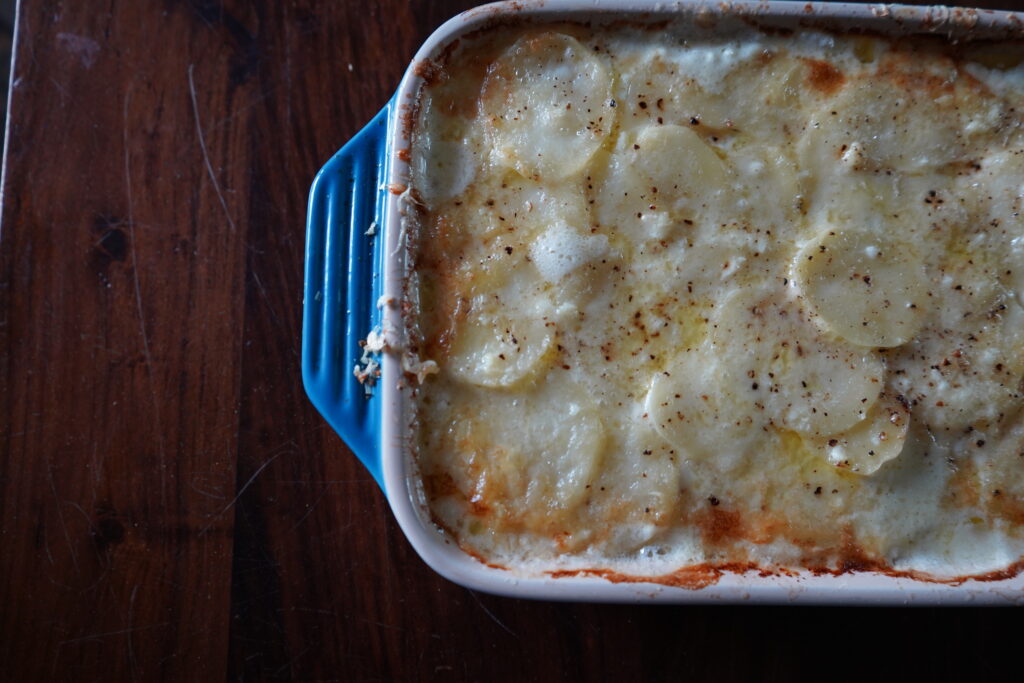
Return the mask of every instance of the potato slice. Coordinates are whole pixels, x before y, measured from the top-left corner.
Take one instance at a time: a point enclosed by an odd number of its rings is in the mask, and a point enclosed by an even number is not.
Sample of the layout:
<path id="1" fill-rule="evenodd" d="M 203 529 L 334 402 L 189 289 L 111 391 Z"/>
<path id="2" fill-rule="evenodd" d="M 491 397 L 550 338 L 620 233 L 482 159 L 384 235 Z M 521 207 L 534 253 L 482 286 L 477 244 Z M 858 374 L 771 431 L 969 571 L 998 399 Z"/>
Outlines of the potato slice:
<path id="1" fill-rule="evenodd" d="M 595 53 L 570 36 L 549 32 L 520 39 L 490 66 L 483 88 L 481 111 L 485 121 L 495 160 L 534 180 L 559 180 L 580 171 L 601 145 L 613 126 L 616 109 L 611 105 L 611 79 L 605 66 Z"/>
<path id="2" fill-rule="evenodd" d="M 476 122 L 470 123 L 461 118 L 439 115 L 423 118 L 424 126 L 414 136 L 411 173 L 414 185 L 421 199 L 431 206 L 449 198 L 463 193 L 475 179 L 479 163 L 479 145 L 474 143 L 479 137 Z M 421 104 L 424 109 L 433 108 L 433 94 L 427 91 Z"/>
<path id="3" fill-rule="evenodd" d="M 622 76 L 614 81 L 614 94 L 619 110 L 619 123 L 626 130 L 653 124 L 660 118 L 665 124 L 704 125 L 713 128 L 724 127 L 725 123 L 734 113 L 720 93 L 710 92 L 701 87 L 695 79 L 681 77 L 680 67 L 664 49 L 653 49 L 632 63 L 619 66 L 623 69 Z"/>
<path id="4" fill-rule="evenodd" d="M 1006 285 L 1009 289 L 1011 299 L 1021 308 L 1024 309 L 1024 236 L 1019 236 L 1013 240 L 1012 248 L 1006 256 L 1006 262 L 1007 268 L 1003 271 L 1006 275 Z"/>
<path id="5" fill-rule="evenodd" d="M 477 508 L 487 510 L 500 521 L 520 521 L 535 529 L 544 528 L 580 504 L 587 493 L 587 487 L 598 470 L 605 443 L 605 430 L 596 408 L 582 388 L 569 381 L 543 382 L 528 400 L 511 395 L 505 400 L 496 400 L 493 395 L 486 400 L 479 400 L 453 428 L 457 432 L 463 476 L 457 478 L 469 489 L 463 492 Z"/>
<path id="6" fill-rule="evenodd" d="M 901 88 L 899 78 L 914 78 L 914 74 L 897 72 L 893 74 L 861 77 L 848 83 L 813 115 L 798 146 L 803 166 L 815 175 L 827 174 L 841 161 L 855 170 L 867 171 L 890 170 L 913 173 L 934 169 L 964 158 L 967 153 L 960 127 L 956 100 L 951 93 L 928 99 L 922 91 Z"/>
<path id="7" fill-rule="evenodd" d="M 679 519 L 676 515 L 682 492 L 685 488 L 679 464 L 681 459 L 678 452 L 656 432 L 650 420 L 646 419 L 640 425 L 633 425 L 632 437 L 615 450 L 614 456 L 603 461 L 601 470 L 592 487 L 592 502 L 588 509 L 589 514 L 601 509 L 605 518 L 614 523 L 597 528 L 600 546 L 605 552 L 617 555 L 635 552 L 669 529 Z"/>
<path id="8" fill-rule="evenodd" d="M 776 295 L 753 296 L 736 294 L 723 303 L 716 319 L 712 321 L 709 343 L 718 357 L 728 359 L 719 380 L 738 400 L 736 409 L 749 416 L 760 410 L 767 422 L 808 435 L 828 435 L 846 430 L 863 419 L 880 394 L 885 367 L 876 353 L 825 338 L 798 303 Z"/>
<path id="9" fill-rule="evenodd" d="M 997 272 L 999 280 L 1017 305 L 1024 307 L 1024 150 L 1017 148 L 988 155 L 978 162 L 979 172 L 958 178 L 958 193 L 977 216 L 969 246 L 972 257 L 979 251 L 991 253 L 995 257 L 992 261 L 999 264 Z M 1011 238 L 1006 249 L 1006 234 L 1017 235 Z"/>
<path id="10" fill-rule="evenodd" d="M 793 302 L 752 299 L 737 295 L 727 300 L 713 324 L 709 339 L 699 350 L 682 354 L 653 380 L 644 406 L 658 434 L 689 456 L 715 462 L 723 469 L 732 469 L 756 451 L 765 431 L 773 425 L 790 429 L 807 436 L 820 437 L 845 431 L 864 419 L 879 397 L 884 368 L 877 355 L 826 340 Z"/>
<path id="11" fill-rule="evenodd" d="M 705 349 L 681 354 L 666 370 L 654 376 L 645 401 L 645 413 L 658 434 L 687 457 L 710 462 L 725 472 L 739 466 L 754 452 L 767 422 L 762 411 L 734 385 L 721 380 L 723 359 L 717 358 Z"/>
<path id="12" fill-rule="evenodd" d="M 739 215 L 750 215 L 753 223 L 760 227 L 777 227 L 788 231 L 801 224 L 800 207 L 804 202 L 802 184 L 797 175 L 796 167 L 781 148 L 762 145 L 738 146 L 731 149 L 729 158 L 736 172 L 734 191 L 738 199 L 737 204 L 742 204 L 746 211 L 740 211 Z M 764 201 L 769 196 L 772 201 Z"/>
<path id="13" fill-rule="evenodd" d="M 869 412 L 867 418 L 846 431 L 832 436 L 814 438 L 811 442 L 813 448 L 824 456 L 833 466 L 866 476 L 873 474 L 886 463 L 899 456 L 905 444 L 910 421 L 910 413 L 907 407 L 894 398 L 884 394 Z"/>
<path id="14" fill-rule="evenodd" d="M 728 188 L 728 168 L 715 152 L 692 130 L 677 125 L 647 126 L 634 138 L 628 138 L 610 158 L 607 174 L 594 194 L 597 221 L 606 228 L 620 230 L 642 239 L 661 239 L 667 226 L 682 218 L 706 212 Z"/>
<path id="15" fill-rule="evenodd" d="M 502 315 L 472 318 L 458 326 L 447 363 L 448 369 L 463 382 L 483 387 L 513 387 L 533 377 L 551 360 L 553 353 L 554 332 L 541 321 Z"/>
<path id="16" fill-rule="evenodd" d="M 527 240 L 550 225 L 561 221 L 573 226 L 583 227 L 592 224 L 590 208 L 586 201 L 581 181 L 571 180 L 559 182 L 540 183 L 523 177 L 510 170 L 500 174 L 500 182 L 495 182 L 486 187 L 481 201 L 465 203 L 452 213 L 456 230 L 469 233 L 472 225 L 472 231 L 488 241 L 499 235 L 513 236 Z"/>
<path id="17" fill-rule="evenodd" d="M 834 228 L 825 230 L 798 251 L 793 270 L 795 278 L 803 296 L 812 307 L 824 330 L 860 346 L 889 348 L 904 344 L 916 334 L 925 318 L 928 282 L 922 259 L 911 245 L 881 233 Z"/>

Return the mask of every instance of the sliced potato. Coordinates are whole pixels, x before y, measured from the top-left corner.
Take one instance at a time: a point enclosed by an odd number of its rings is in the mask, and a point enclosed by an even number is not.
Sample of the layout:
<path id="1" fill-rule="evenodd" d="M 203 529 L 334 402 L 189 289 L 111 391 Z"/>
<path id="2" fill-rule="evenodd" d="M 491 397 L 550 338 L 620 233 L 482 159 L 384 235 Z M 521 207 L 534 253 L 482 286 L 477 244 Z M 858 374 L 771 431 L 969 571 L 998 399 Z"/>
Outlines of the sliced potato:
<path id="1" fill-rule="evenodd" d="M 1017 305 L 1024 307 L 1024 150 L 1019 147 L 989 155 L 978 162 L 978 173 L 959 178 L 959 193 L 977 217 L 969 248 L 971 257 L 980 250 L 989 252 L 996 258 L 990 259 L 999 266 L 995 269 L 997 277 Z M 1005 248 L 1006 234 L 1015 235 L 1010 241 L 1009 249 Z"/>
<path id="2" fill-rule="evenodd" d="M 813 309 L 825 330 L 859 346 L 886 348 L 902 345 L 914 336 L 924 320 L 928 298 L 928 281 L 922 260 L 913 246 L 880 232 L 834 228 L 825 230 L 799 250 L 794 263 L 794 275 L 803 296 Z"/>
<path id="3" fill-rule="evenodd" d="M 474 143 L 479 137 L 478 123 L 471 123 L 463 119 L 439 114 L 424 119 L 424 128 L 416 133 L 413 143 L 411 177 L 421 199 L 431 206 L 438 202 L 463 193 L 476 176 L 479 163 L 479 145 Z M 432 107 L 433 94 L 427 91 L 421 106 L 426 109 Z"/>
<path id="4" fill-rule="evenodd" d="M 560 182 L 542 183 L 522 177 L 513 171 L 508 171 L 501 175 L 501 183 L 493 183 L 480 201 L 460 207 L 458 226 L 462 229 L 467 225 L 475 226 L 482 236 L 489 239 L 498 234 L 515 235 L 526 239 L 555 222 L 562 221 L 569 225 L 583 227 L 591 224 L 591 213 L 580 181 L 571 179 Z"/>
<path id="5" fill-rule="evenodd" d="M 665 225 L 675 223 L 684 218 L 707 212 L 728 188 L 728 168 L 715 152 L 692 130 L 677 125 L 647 126 L 633 138 L 628 138 L 610 158 L 607 172 L 594 194 L 597 221 L 604 227 L 621 231 L 641 239 L 664 237 Z"/>
<path id="6" fill-rule="evenodd" d="M 828 174 L 841 161 L 853 170 L 868 171 L 889 170 L 915 173 L 943 166 L 964 158 L 966 151 L 958 122 L 957 103 L 952 94 L 931 98 L 926 97 L 923 90 L 901 88 L 898 79 L 915 77 L 901 72 L 893 74 L 860 77 L 849 82 L 814 114 L 798 147 L 804 167 L 814 175 Z"/>
<path id="7" fill-rule="evenodd" d="M 749 296 L 738 293 L 726 300 L 711 325 L 710 344 L 719 357 L 730 359 L 719 381 L 739 400 L 737 407 L 749 416 L 759 409 L 770 423 L 808 435 L 829 435 L 848 429 L 863 419 L 880 394 L 885 367 L 876 353 L 825 338 L 799 305 L 778 295 Z"/>
<path id="8" fill-rule="evenodd" d="M 705 90 L 695 80 L 680 78 L 680 67 L 662 48 L 651 51 L 624 69 L 625 73 L 614 84 L 616 101 L 620 110 L 620 123 L 623 128 L 629 130 L 655 123 L 659 117 L 667 124 L 692 125 L 691 120 L 713 128 L 722 127 L 733 113 L 722 96 Z"/>
<path id="9" fill-rule="evenodd" d="M 732 74 L 732 86 L 739 92 L 745 93 L 745 107 L 729 108 L 730 115 L 725 132 L 735 134 L 738 138 L 757 143 L 771 143 L 790 137 L 794 126 L 805 118 L 805 110 L 814 106 L 819 95 L 805 84 L 808 69 L 806 63 L 797 56 L 780 51 L 761 51 L 747 67 Z"/>
<path id="10" fill-rule="evenodd" d="M 834 175 L 811 176 L 804 180 L 809 192 L 808 211 L 812 225 L 824 222 L 835 225 L 874 229 L 884 229 L 896 219 L 894 215 L 907 207 L 907 198 L 900 197 L 896 182 L 890 176 L 861 173 L 838 173 Z M 912 222 L 912 221 L 901 221 L 901 226 Z M 837 191 L 837 186 L 841 186 L 841 191 Z"/>
<path id="11" fill-rule="evenodd" d="M 635 552 L 673 524 L 683 485 L 679 463 L 683 458 L 647 423 L 634 430 L 635 439 L 616 451 L 615 456 L 604 461 L 600 475 L 594 485 L 598 490 L 588 511 L 601 510 L 606 512 L 606 519 L 615 522 L 599 529 L 606 552 L 617 554 Z"/>
<path id="12" fill-rule="evenodd" d="M 794 112 L 798 112 L 809 98 L 809 91 L 799 83 L 805 69 L 799 59 L 783 53 L 727 40 L 721 44 L 693 45 L 682 53 L 657 49 L 646 51 L 643 57 L 624 66 L 624 75 L 615 82 L 615 95 L 620 107 L 619 122 L 625 130 L 655 122 L 691 126 L 706 136 L 745 136 L 751 139 L 772 140 L 794 126 Z M 744 93 L 744 107 L 732 106 L 726 92 L 731 89 Z"/>
<path id="13" fill-rule="evenodd" d="M 1024 235 L 1017 238 L 1012 250 L 1006 256 L 1006 268 L 1002 271 L 1005 275 L 1006 285 L 1009 289 L 1010 297 L 1018 307 L 1024 309 Z"/>
<path id="14" fill-rule="evenodd" d="M 448 369 L 462 381 L 482 387 L 513 387 L 534 376 L 550 362 L 553 354 L 554 332 L 541 321 L 498 315 L 469 319 L 457 327 L 447 364 Z"/>
<path id="15" fill-rule="evenodd" d="M 665 371 L 655 375 L 646 398 L 645 411 L 655 430 L 686 457 L 710 462 L 722 470 L 730 470 L 742 464 L 754 451 L 767 421 L 762 410 L 734 384 L 722 381 L 721 360 L 705 350 L 682 353 Z"/>
<path id="16" fill-rule="evenodd" d="M 866 476 L 874 473 L 883 465 L 899 456 L 904 447 L 910 422 L 910 413 L 907 407 L 894 398 L 884 394 L 871 409 L 865 419 L 848 430 L 832 436 L 820 437 L 811 440 L 812 447 L 823 455 L 833 466 Z"/>
<path id="17" fill-rule="evenodd" d="M 669 523 L 678 501 L 680 493 L 680 476 L 679 469 L 675 461 L 669 458 L 657 446 L 653 446 L 639 455 L 634 455 L 628 465 L 633 474 L 628 489 L 617 493 L 617 498 L 623 505 L 628 506 L 629 512 L 626 516 L 635 520 L 663 524 Z M 650 439 L 655 442 L 661 441 L 653 432 Z"/>
<path id="18" fill-rule="evenodd" d="M 750 300 L 740 295 L 728 299 L 712 323 L 710 337 L 699 350 L 682 354 L 654 378 L 644 406 L 654 426 L 662 437 L 691 457 L 720 462 L 721 469 L 732 469 L 755 451 L 771 424 L 813 437 L 839 433 L 863 420 L 879 397 L 884 368 L 877 355 L 825 340 L 794 303 L 766 298 Z"/>
<path id="19" fill-rule="evenodd" d="M 551 32 L 520 38 L 490 68 L 483 87 L 481 108 L 496 161 L 514 169 L 524 176 L 537 180 L 556 180 L 566 178 L 582 169 L 612 129 L 616 110 L 611 104 L 611 78 L 602 61 L 589 49 L 570 36 Z"/>
<path id="20" fill-rule="evenodd" d="M 596 408 L 581 388 L 569 381 L 544 382 L 527 400 L 511 394 L 504 401 L 491 396 L 472 405 L 454 428 L 461 449 L 459 455 L 463 470 L 457 480 L 469 489 L 463 492 L 470 501 L 502 521 L 520 521 L 533 528 L 544 528 L 581 503 L 586 495 L 587 487 L 597 472 L 605 443 L 605 430 Z"/>

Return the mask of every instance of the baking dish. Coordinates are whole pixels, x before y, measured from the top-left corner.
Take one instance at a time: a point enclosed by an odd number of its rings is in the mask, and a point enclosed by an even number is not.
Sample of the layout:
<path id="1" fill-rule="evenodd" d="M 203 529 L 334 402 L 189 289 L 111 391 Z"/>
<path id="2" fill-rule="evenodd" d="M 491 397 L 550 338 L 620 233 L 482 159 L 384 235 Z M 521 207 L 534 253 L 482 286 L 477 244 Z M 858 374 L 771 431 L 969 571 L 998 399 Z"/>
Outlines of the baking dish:
<path id="1" fill-rule="evenodd" d="M 407 416 L 401 363 L 394 354 L 384 354 L 372 395 L 353 376 L 353 366 L 364 355 L 359 343 L 380 327 L 401 328 L 401 307 L 385 304 L 389 297 L 400 301 L 405 274 L 401 213 L 406 179 L 410 113 L 432 59 L 462 35 L 498 22 L 571 20 L 600 23 L 622 19 L 644 22 L 732 15 L 774 27 L 808 26 L 835 29 L 856 27 L 889 34 L 932 33 L 952 37 L 1019 38 L 1022 32 L 1020 16 L 1008 13 L 938 8 L 790 3 L 735 3 L 731 4 L 620 2 L 582 5 L 578 2 L 553 1 L 542 3 L 500 3 L 471 10 L 447 22 L 419 50 L 392 101 L 323 168 L 312 186 L 308 219 L 303 350 L 303 378 L 311 400 L 373 474 L 382 487 L 404 532 L 424 560 L 442 575 L 471 588 L 520 597 L 569 600 L 701 602 L 716 601 L 927 603 L 1002 603 L 1022 601 L 1024 580 L 994 575 L 987 581 L 969 580 L 957 584 L 925 582 L 908 578 L 863 572 L 839 575 L 736 573 L 713 567 L 692 567 L 650 583 L 608 572 L 589 575 L 529 576 L 484 564 L 468 555 L 434 525 L 420 499 L 414 464 L 405 448 Z M 375 373 L 373 362 L 361 372 Z"/>

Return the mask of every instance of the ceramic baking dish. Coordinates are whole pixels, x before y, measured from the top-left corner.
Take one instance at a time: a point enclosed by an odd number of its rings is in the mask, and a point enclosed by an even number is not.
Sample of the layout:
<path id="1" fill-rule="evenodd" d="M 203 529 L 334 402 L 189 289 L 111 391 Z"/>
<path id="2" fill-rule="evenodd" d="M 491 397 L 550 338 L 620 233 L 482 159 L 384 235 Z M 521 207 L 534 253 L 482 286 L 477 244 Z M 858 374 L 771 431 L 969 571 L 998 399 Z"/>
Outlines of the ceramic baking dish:
<path id="1" fill-rule="evenodd" d="M 380 325 L 401 327 L 400 308 L 378 304 L 389 295 L 400 300 L 405 273 L 401 202 L 407 176 L 410 117 L 402 116 L 414 103 L 426 64 L 460 36 L 498 22 L 571 20 L 579 22 L 694 20 L 734 14 L 763 26 L 863 29 L 893 35 L 929 33 L 951 38 L 1021 38 L 1024 34 L 1024 14 L 947 8 L 788 2 L 739 2 L 731 3 L 555 0 L 490 4 L 461 14 L 439 28 L 418 51 L 391 102 L 323 167 L 312 185 L 308 213 L 305 276 L 302 367 L 304 384 L 313 403 L 369 470 L 383 490 L 404 533 L 427 564 L 452 581 L 477 590 L 519 597 L 575 601 L 837 603 L 916 604 L 1008 604 L 1024 602 L 1024 575 L 987 581 L 968 580 L 957 584 L 928 582 L 867 572 L 834 575 L 737 573 L 716 570 L 682 585 L 610 580 L 597 576 L 520 576 L 515 571 L 490 567 L 468 555 L 433 524 L 418 492 L 416 467 L 406 448 L 403 370 L 394 354 L 382 354 L 379 380 L 370 393 L 352 374 L 362 352 L 360 341 Z"/>

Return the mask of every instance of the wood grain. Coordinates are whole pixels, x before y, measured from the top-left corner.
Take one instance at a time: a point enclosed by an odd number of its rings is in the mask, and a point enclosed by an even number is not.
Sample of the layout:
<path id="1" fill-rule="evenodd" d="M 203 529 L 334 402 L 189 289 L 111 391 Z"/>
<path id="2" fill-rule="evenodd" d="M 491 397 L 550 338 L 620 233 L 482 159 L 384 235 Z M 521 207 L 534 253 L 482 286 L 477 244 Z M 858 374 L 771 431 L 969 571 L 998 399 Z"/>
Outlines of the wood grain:
<path id="1" fill-rule="evenodd" d="M 298 370 L 305 199 L 314 172 L 387 101 L 418 44 L 442 21 L 473 3 L 456 0 L 362 2 L 157 0 L 57 3 L 25 0 L 19 10 L 0 225 L 0 679 L 13 681 L 294 680 L 789 680 L 845 674 L 937 678 L 995 672 L 1016 637 L 1007 612 L 640 607 L 537 603 L 485 596 L 450 584 L 425 567 L 405 541 L 373 481 L 305 399 Z"/>

